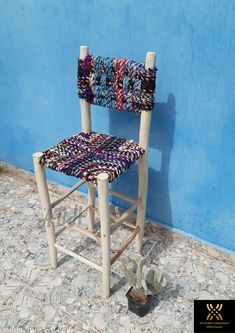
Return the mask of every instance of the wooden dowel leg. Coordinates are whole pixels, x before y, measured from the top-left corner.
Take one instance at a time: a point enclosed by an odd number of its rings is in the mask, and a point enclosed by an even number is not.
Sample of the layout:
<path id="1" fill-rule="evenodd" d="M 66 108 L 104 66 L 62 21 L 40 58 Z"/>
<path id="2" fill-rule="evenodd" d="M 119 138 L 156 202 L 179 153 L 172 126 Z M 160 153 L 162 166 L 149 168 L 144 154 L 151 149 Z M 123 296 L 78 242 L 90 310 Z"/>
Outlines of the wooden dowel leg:
<path id="1" fill-rule="evenodd" d="M 102 254 L 103 276 L 103 297 L 107 299 L 110 295 L 110 276 L 111 268 L 110 245 L 110 211 L 108 195 L 108 175 L 105 173 L 101 173 L 98 177 L 98 189 L 99 209 L 101 225 L 101 234 Z"/>
<path id="2" fill-rule="evenodd" d="M 38 190 L 41 203 L 46 225 L 46 230 L 48 239 L 50 258 L 52 268 L 56 268 L 57 266 L 57 250 L 55 246 L 56 239 L 55 235 L 54 224 L 52 220 L 51 207 L 48 189 L 46 179 L 45 171 L 43 166 L 39 163 L 41 158 L 43 154 L 40 152 L 33 154 L 33 158 L 35 174 Z"/>
<path id="3" fill-rule="evenodd" d="M 144 109 L 141 113 L 140 129 L 139 134 L 139 146 L 145 150 L 145 154 L 141 156 L 141 157 L 138 161 L 138 172 L 139 184 L 138 197 L 137 220 L 137 224 L 140 228 L 140 231 L 137 236 L 136 241 L 136 249 L 137 253 L 141 253 L 143 244 L 144 228 L 145 223 L 146 207 L 147 194 L 148 184 L 148 164 L 147 160 L 149 136 L 150 127 L 151 119 L 151 111 L 144 111 Z M 146 57 L 145 68 L 154 68 L 156 56 L 155 52 L 147 52 Z"/>
<path id="4" fill-rule="evenodd" d="M 147 159 L 147 154 L 143 154 L 145 155 L 142 155 L 138 162 L 138 172 L 139 182 L 138 197 L 137 218 L 136 224 L 139 226 L 140 230 L 136 237 L 136 251 L 137 253 L 141 253 L 143 244 L 144 228 L 145 224 L 146 204 L 147 196 L 148 176 Z"/>
<path id="5" fill-rule="evenodd" d="M 88 209 L 88 228 L 90 232 L 94 231 L 94 221 L 95 215 L 94 217 L 95 200 L 95 189 L 93 184 L 89 182 L 87 183 L 88 189 L 88 205 L 90 205 L 90 207 Z"/>

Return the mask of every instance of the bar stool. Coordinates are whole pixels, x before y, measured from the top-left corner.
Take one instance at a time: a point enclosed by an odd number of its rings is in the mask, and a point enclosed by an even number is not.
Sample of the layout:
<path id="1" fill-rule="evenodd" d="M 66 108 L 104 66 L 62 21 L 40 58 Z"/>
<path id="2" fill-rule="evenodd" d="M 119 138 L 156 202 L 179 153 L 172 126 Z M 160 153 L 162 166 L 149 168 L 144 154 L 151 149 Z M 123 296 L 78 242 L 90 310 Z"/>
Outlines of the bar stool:
<path id="1" fill-rule="evenodd" d="M 146 56 L 146 62 L 140 62 L 104 57 L 97 57 L 89 55 L 87 46 L 80 46 L 80 58 L 78 62 L 78 94 L 80 98 L 82 127 L 82 132 L 64 140 L 43 152 L 37 152 L 33 154 L 33 158 L 36 180 L 46 225 L 51 265 L 53 269 L 57 267 L 57 251 L 61 251 L 102 272 L 103 276 L 103 297 L 107 299 L 110 295 L 110 280 L 111 266 L 136 237 L 136 252 L 141 253 L 143 243 L 148 181 L 148 148 L 151 114 L 154 104 L 154 97 L 156 73 L 154 52 L 148 52 Z M 91 131 L 91 104 L 139 114 L 140 118 L 139 143 L 110 135 Z M 89 237 L 102 246 L 102 266 L 58 244 L 56 237 L 68 227 Z M 81 212 L 73 218 L 71 223 L 65 223 L 56 233 L 52 216 L 52 210 L 85 182 L 88 187 L 88 197 L 87 204 Z M 46 167 L 80 179 L 65 195 L 53 202 L 50 201 L 45 171 Z M 138 160 L 138 198 L 134 199 L 110 189 L 108 184 L 116 179 L 136 162 Z M 110 250 L 110 236 L 120 225 L 126 225 L 132 229 L 130 236 L 126 239 L 118 251 L 112 256 Z M 118 218 L 110 214 L 109 193 L 125 200 L 132 205 Z M 100 233 L 95 232 L 94 227 L 95 188 L 98 188 L 98 198 L 100 221 Z M 72 224 L 87 210 L 88 226 L 86 230 Z M 126 218 L 137 209 L 137 216 L 135 225 L 128 223 Z M 111 218 L 115 223 L 111 225 Z"/>

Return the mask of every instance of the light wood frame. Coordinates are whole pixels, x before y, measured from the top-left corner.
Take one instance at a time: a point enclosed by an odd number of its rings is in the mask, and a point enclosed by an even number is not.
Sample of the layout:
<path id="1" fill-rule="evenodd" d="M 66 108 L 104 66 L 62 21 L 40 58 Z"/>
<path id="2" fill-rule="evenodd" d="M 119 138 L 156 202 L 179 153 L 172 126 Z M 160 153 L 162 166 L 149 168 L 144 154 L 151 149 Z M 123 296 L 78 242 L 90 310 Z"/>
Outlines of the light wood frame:
<path id="1" fill-rule="evenodd" d="M 145 154 L 141 156 L 138 162 L 138 198 L 136 200 L 118 192 L 109 189 L 108 174 L 104 173 L 99 174 L 98 179 L 98 195 L 99 211 L 101 227 L 100 235 L 94 232 L 95 189 L 92 183 L 87 182 L 88 190 L 88 203 L 81 212 L 70 221 L 66 223 L 55 233 L 54 223 L 52 217 L 52 209 L 55 207 L 87 181 L 82 180 L 75 184 L 68 193 L 55 201 L 51 203 L 45 173 L 45 168 L 40 164 L 40 160 L 44 153 L 38 152 L 33 154 L 34 170 L 44 217 L 46 222 L 46 230 L 48 239 L 51 267 L 57 268 L 57 250 L 74 257 L 86 264 L 102 272 L 103 276 L 103 297 L 107 299 L 110 295 L 110 282 L 111 266 L 136 237 L 136 252 L 141 253 L 143 242 L 146 207 L 148 180 L 148 147 L 151 118 L 151 111 L 142 111 L 140 117 L 139 146 L 145 150 Z M 102 246 L 102 266 L 79 255 L 58 244 L 56 241 L 57 236 L 69 226 L 73 230 L 89 237 Z M 111 258 L 110 243 L 110 235 L 122 224 L 132 229 L 130 236 L 115 253 Z M 110 214 L 109 193 L 131 203 L 131 207 L 118 218 Z M 90 104 L 84 99 L 80 99 L 82 127 L 82 131 L 86 133 L 91 133 L 91 119 Z M 82 215 L 87 210 L 88 228 L 89 229 L 85 230 L 73 225 L 76 219 Z M 153 68 L 155 64 L 156 53 L 152 52 L 147 52 L 146 57 L 146 68 Z M 127 222 L 127 217 L 137 208 L 137 217 L 135 225 Z M 80 58 L 83 59 L 88 55 L 88 46 L 80 46 Z M 116 223 L 110 227 L 110 219 L 114 220 Z"/>

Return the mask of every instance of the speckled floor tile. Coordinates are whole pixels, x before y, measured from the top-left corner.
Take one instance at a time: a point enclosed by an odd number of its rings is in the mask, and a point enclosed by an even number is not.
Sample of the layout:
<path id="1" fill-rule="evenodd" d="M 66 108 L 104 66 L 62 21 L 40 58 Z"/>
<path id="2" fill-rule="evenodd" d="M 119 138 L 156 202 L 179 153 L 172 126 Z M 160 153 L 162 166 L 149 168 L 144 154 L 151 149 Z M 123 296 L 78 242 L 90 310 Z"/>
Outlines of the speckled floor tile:
<path id="1" fill-rule="evenodd" d="M 68 333 L 91 332 L 137 333 L 144 332 L 159 333 L 163 332 L 186 333 L 193 332 L 193 299 L 235 299 L 235 281 L 234 258 L 228 254 L 157 225 L 146 223 L 145 243 L 143 251 L 146 253 L 155 241 L 157 247 L 151 255 L 151 265 L 164 271 L 167 281 L 167 286 L 154 298 L 151 312 L 142 319 L 127 311 L 127 302 L 125 297 L 128 287 L 120 272 L 117 261 L 113 267 L 111 280 L 112 292 L 111 298 L 105 301 L 101 299 L 101 276 L 99 272 L 62 253 L 58 254 L 58 269 L 50 269 L 47 243 L 38 196 L 33 175 L 2 164 L 0 168 L 0 331 L 4 333 L 11 332 L 18 333 L 22 332 L 37 333 L 53 332 Z M 95 261 L 100 262 L 100 249 L 85 237 L 73 233 L 69 231 L 59 236 L 59 243 L 77 251 Z M 85 199 L 80 193 L 75 193 L 55 210 L 54 217 L 58 223 L 72 216 L 75 210 L 85 203 Z M 127 228 L 119 228 L 112 237 L 112 250 L 116 249 L 129 232 Z M 65 188 L 50 184 L 50 192 L 53 200 L 63 193 Z M 130 258 L 135 251 L 133 243 L 124 254 Z M 85 225 L 86 215 L 79 221 L 80 225 Z M 97 227 L 99 221 L 97 217 Z"/>

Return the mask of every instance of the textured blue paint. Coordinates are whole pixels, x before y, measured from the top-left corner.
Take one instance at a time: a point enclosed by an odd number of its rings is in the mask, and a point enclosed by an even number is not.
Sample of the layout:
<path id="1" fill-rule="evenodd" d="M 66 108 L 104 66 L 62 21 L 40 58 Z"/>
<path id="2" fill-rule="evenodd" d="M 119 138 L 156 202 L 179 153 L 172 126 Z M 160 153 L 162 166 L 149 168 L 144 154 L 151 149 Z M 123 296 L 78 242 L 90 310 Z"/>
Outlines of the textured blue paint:
<path id="1" fill-rule="evenodd" d="M 89 45 L 91 53 L 139 60 L 144 59 L 146 50 L 157 51 L 158 79 L 157 105 L 153 113 L 150 143 L 149 161 L 150 175 L 148 203 L 148 217 L 226 249 L 235 251 L 234 232 L 235 200 L 235 139 L 235 60 L 235 2 L 228 0 L 213 1 L 207 0 L 184 1 L 128 0 L 119 1 L 109 0 L 77 1 L 1 0 L 0 38 L 0 56 L 1 160 L 31 171 L 33 170 L 31 156 L 34 151 L 42 150 L 65 137 L 80 131 L 79 105 L 76 89 L 76 61 L 79 51 L 79 45 Z M 92 112 L 94 117 L 93 126 L 96 130 L 130 137 L 137 137 L 138 116 L 102 109 L 94 108 Z M 112 186 L 124 189 L 126 193 L 133 194 L 137 188 L 135 177 L 138 169 L 134 168 Z M 69 185 L 75 181 L 50 172 L 49 179 Z M 127 125 L 120 125 L 127 120 Z"/>

